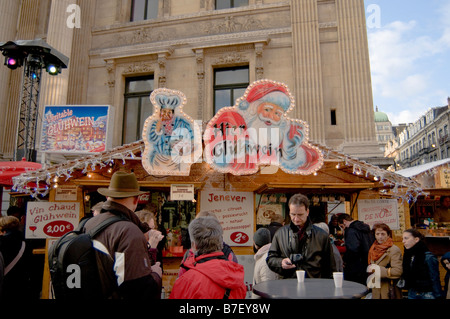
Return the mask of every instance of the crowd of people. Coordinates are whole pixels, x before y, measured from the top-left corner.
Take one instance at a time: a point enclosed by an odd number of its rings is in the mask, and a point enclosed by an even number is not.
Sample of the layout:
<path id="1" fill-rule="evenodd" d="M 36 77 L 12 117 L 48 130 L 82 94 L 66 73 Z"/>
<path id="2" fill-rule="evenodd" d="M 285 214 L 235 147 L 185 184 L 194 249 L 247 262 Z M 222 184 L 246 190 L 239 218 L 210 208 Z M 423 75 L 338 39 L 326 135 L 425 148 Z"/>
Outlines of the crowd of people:
<path id="1" fill-rule="evenodd" d="M 312 222 L 309 213 L 309 199 L 301 193 L 291 197 L 288 203 L 290 222 L 285 225 L 283 220 L 275 220 L 267 227 L 258 228 L 253 237 L 254 260 L 253 285 L 269 280 L 280 280 L 296 277 L 296 270 L 304 270 L 307 278 L 333 278 L 333 272 L 343 271 L 345 280 L 357 282 L 370 287 L 372 299 L 423 299 L 450 298 L 448 286 L 450 275 L 450 252 L 443 255 L 440 261 L 446 270 L 445 287 L 441 288 L 438 258 L 429 251 L 421 233 L 414 229 L 404 230 L 403 237 L 404 252 L 394 244 L 391 228 L 385 224 L 377 224 L 372 227 L 345 214 L 332 217 L 329 224 Z M 92 208 L 93 217 L 86 222 L 86 231 L 93 228 L 111 215 L 120 215 L 126 218 L 109 226 L 94 239 L 101 281 L 105 298 L 137 299 L 142 300 L 160 298 L 162 285 L 162 250 L 165 238 L 164 231 L 157 226 L 154 212 L 147 210 L 136 211 L 140 189 L 134 174 L 119 171 L 113 175 L 108 188 L 101 188 L 97 191 L 106 197 L 106 201 Z M 244 282 L 244 268 L 239 262 L 231 247 L 224 242 L 222 226 L 214 213 L 202 211 L 190 223 L 188 227 L 191 244 L 180 265 L 179 273 L 170 294 L 170 299 L 242 299 L 247 297 L 247 287 Z M 13 216 L 0 217 L 0 298 L 13 298 L 27 290 L 28 275 L 26 269 L 26 244 L 19 219 Z M 337 250 L 337 245 L 346 247 L 343 255 Z"/>

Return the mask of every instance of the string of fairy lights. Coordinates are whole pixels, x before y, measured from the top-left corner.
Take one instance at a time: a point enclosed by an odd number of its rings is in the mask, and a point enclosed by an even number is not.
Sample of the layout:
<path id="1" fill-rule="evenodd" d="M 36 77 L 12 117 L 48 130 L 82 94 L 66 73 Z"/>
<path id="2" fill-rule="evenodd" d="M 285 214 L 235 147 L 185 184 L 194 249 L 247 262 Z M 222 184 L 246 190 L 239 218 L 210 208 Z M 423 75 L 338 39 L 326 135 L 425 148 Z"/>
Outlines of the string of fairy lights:
<path id="1" fill-rule="evenodd" d="M 89 177 L 94 173 L 101 170 L 106 170 L 109 174 L 113 174 L 114 166 L 117 160 L 121 161 L 124 166 L 127 160 L 139 160 L 144 151 L 145 143 L 142 140 L 125 145 L 106 151 L 63 163 L 41 168 L 39 170 L 27 172 L 13 178 L 14 185 L 11 190 L 26 194 L 38 199 L 47 196 L 52 188 L 57 188 L 60 183 L 65 183 L 75 176 L 81 174 Z M 336 164 L 336 169 L 350 171 L 355 175 L 375 182 L 379 185 L 380 193 L 383 195 L 395 197 L 401 200 L 410 203 L 415 202 L 418 197 L 425 194 L 421 188 L 419 183 L 413 179 L 404 177 L 393 172 L 379 168 L 378 166 L 373 165 L 319 144 L 308 142 L 320 150 L 323 154 L 325 161 L 331 161 Z M 312 174 L 311 178 L 320 174 L 322 170 L 319 170 Z"/>

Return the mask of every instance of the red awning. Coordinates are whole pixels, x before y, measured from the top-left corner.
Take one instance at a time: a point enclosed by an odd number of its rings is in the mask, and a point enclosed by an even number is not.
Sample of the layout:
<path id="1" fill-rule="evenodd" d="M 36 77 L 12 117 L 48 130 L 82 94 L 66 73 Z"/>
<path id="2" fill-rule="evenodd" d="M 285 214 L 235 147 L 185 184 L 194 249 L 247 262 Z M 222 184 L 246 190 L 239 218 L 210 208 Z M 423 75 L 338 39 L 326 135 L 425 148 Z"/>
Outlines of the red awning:
<path id="1" fill-rule="evenodd" d="M 0 162 L 0 186 L 13 186 L 12 177 L 17 176 L 23 173 L 36 170 L 42 168 L 42 166 L 40 163 L 30 162 L 26 161 L 24 157 L 21 161 L 8 161 Z"/>

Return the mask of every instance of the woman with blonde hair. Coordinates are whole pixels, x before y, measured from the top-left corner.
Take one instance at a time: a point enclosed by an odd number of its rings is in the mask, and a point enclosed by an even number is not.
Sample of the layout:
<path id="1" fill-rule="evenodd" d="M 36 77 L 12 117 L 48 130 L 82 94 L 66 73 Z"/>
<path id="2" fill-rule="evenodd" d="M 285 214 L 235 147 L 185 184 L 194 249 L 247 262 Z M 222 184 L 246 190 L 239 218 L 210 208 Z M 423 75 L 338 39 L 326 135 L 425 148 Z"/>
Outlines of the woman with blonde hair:
<path id="1" fill-rule="evenodd" d="M 152 260 L 160 262 L 161 269 L 163 269 L 163 258 L 162 251 L 165 245 L 166 241 L 166 231 L 162 228 L 158 227 L 155 214 L 151 211 L 147 209 L 142 210 L 134 212 L 137 215 L 141 222 L 147 223 L 151 230 L 144 234 L 150 246 L 149 252 Z"/>
<path id="2" fill-rule="evenodd" d="M 381 223 L 373 225 L 373 230 L 375 238 L 375 241 L 370 248 L 368 256 L 368 272 L 374 271 L 375 286 L 372 290 L 372 299 L 401 299 L 402 295 L 401 290 L 395 285 L 401 276 L 403 271 L 402 262 L 402 254 L 400 248 L 393 244 L 392 232 L 388 225 Z M 379 271 L 375 270 L 379 267 Z"/>

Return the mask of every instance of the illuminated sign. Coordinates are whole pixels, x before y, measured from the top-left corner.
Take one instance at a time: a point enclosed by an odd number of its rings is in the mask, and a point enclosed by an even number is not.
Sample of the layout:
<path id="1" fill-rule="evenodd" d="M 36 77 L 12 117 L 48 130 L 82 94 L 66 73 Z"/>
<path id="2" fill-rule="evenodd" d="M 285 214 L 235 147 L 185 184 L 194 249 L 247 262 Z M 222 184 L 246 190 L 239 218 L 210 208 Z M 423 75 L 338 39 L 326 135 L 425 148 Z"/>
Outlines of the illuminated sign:
<path id="1" fill-rule="evenodd" d="M 295 106 L 294 98 L 285 84 L 268 80 L 261 80 L 253 83 L 249 86 L 242 97 L 236 100 L 236 105 L 222 108 L 207 124 L 203 138 L 205 145 L 204 156 L 208 162 L 216 171 L 238 175 L 255 173 L 259 170 L 259 166 L 268 166 L 279 167 L 284 171 L 291 174 L 309 175 L 320 169 L 323 164 L 323 156 L 320 150 L 308 143 L 309 128 L 306 122 L 296 119 L 291 119 L 287 115 Z"/>
<path id="2" fill-rule="evenodd" d="M 193 119 L 183 112 L 183 107 L 186 103 L 186 97 L 182 92 L 163 88 L 159 88 L 154 90 L 150 96 L 151 103 L 155 106 L 155 113 L 145 120 L 143 132 L 143 137 L 145 148 L 142 158 L 142 164 L 144 168 L 149 174 L 156 175 L 176 175 L 185 176 L 189 175 L 191 165 L 201 157 L 202 151 L 201 133 L 200 126 Z"/>
<path id="3" fill-rule="evenodd" d="M 108 130 L 113 117 L 112 111 L 110 106 L 84 106 L 67 105 L 63 106 L 45 106 L 40 142 L 40 150 L 43 152 L 68 153 L 83 153 L 102 152 L 109 148 L 110 144 Z"/>

